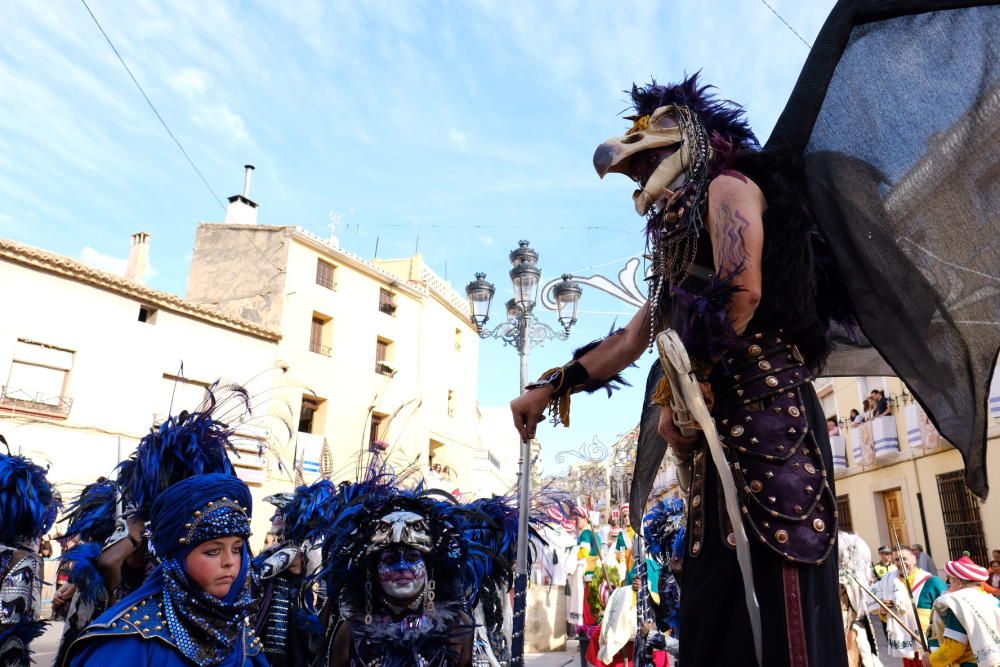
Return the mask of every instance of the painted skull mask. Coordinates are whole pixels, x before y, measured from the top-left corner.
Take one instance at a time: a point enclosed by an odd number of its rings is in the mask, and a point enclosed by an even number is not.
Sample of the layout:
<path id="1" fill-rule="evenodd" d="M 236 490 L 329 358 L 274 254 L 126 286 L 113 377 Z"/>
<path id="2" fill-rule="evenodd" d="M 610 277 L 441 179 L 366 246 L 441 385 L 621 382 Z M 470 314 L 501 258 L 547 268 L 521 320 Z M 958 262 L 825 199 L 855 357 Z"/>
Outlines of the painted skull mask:
<path id="1" fill-rule="evenodd" d="M 651 115 L 627 117 L 634 124 L 624 135 L 606 140 L 595 151 L 593 161 L 595 169 L 601 178 L 611 172 L 625 174 L 640 186 L 633 194 L 635 210 L 640 215 L 645 217 L 654 206 L 661 206 L 686 179 L 687 172 L 692 164 L 690 140 L 680 119 L 687 113 L 687 108 L 668 105 L 659 107 Z"/>
<path id="2" fill-rule="evenodd" d="M 378 554 L 377 567 L 377 578 L 383 594 L 390 599 L 400 601 L 408 601 L 416 597 L 424 590 L 427 580 L 427 567 L 422 552 L 415 548 L 404 546 L 395 546 L 383 550 Z"/>

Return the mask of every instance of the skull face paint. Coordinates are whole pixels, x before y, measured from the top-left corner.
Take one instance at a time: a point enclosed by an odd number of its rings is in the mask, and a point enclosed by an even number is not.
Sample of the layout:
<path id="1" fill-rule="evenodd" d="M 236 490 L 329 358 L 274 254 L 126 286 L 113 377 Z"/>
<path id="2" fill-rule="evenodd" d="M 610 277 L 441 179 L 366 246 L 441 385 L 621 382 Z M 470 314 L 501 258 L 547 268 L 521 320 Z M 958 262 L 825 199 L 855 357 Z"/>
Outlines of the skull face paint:
<path id="1" fill-rule="evenodd" d="M 635 211 L 644 217 L 654 205 L 666 200 L 672 193 L 671 188 L 675 188 L 684 182 L 687 170 L 691 165 L 688 143 L 683 129 L 679 124 L 677 111 L 674 106 L 658 107 L 650 116 L 633 117 L 633 126 L 625 135 L 608 139 L 596 149 L 593 160 L 595 169 L 602 179 L 609 172 L 625 174 L 640 186 L 633 194 Z"/>
<path id="2" fill-rule="evenodd" d="M 420 551 L 413 548 L 389 548 L 379 554 L 377 565 L 377 578 L 381 589 L 387 597 L 394 600 L 405 601 L 411 600 L 422 592 L 426 584 L 426 564 Z"/>

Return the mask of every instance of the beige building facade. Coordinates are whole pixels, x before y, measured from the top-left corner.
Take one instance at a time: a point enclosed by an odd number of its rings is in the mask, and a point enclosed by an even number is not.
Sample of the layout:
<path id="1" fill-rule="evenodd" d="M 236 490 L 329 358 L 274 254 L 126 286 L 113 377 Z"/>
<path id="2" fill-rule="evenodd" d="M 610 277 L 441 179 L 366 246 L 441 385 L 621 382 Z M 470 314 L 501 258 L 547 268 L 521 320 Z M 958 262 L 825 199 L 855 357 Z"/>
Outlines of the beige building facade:
<path id="1" fill-rule="evenodd" d="M 119 461 L 129 456 L 143 436 L 168 413 L 197 408 L 208 386 L 217 380 L 244 385 L 258 404 L 281 371 L 276 365 L 279 333 L 272 328 L 218 312 L 142 284 L 149 235 L 137 234 L 133 239 L 129 277 L 108 273 L 67 257 L 7 240 L 0 240 L 0 285 L 6 316 L 0 319 L 0 430 L 13 450 L 49 467 L 49 477 L 68 501 L 98 476 L 111 476 Z M 229 415 L 233 423 L 246 422 L 239 428 L 241 456 L 231 458 L 258 500 L 279 485 L 267 480 L 277 469 L 278 456 L 286 441 L 263 410 L 259 420 L 237 409 Z M 266 529 L 268 512 L 257 511 L 254 529 L 262 535 Z"/>
<path id="2" fill-rule="evenodd" d="M 186 299 L 282 333 L 277 346 L 280 365 L 286 369 L 273 391 L 286 402 L 294 433 L 293 457 L 305 482 L 324 474 L 336 481 L 354 479 L 359 461 L 368 461 L 373 451 L 383 452 L 395 470 L 412 469 L 447 491 L 473 495 L 502 491 L 514 481 L 517 460 L 497 457 L 490 437 L 482 437 L 484 421 L 477 402 L 479 337 L 470 323 L 466 299 L 430 269 L 419 255 L 397 260 L 366 260 L 341 248 L 335 239 L 324 239 L 298 227 L 256 224 L 256 205 L 243 197 L 231 198 L 229 223 L 203 223 L 198 227 Z M 516 451 L 516 434 L 509 449 Z"/>
<path id="3" fill-rule="evenodd" d="M 824 379 L 817 381 L 817 389 L 827 417 L 837 418 L 839 434 L 831 437 L 835 461 L 836 490 L 842 527 L 857 533 L 874 549 L 892 543 L 897 535 L 901 543 L 920 543 L 930 552 L 938 566 L 968 550 L 979 563 L 987 564 L 991 550 L 1000 548 L 1000 498 L 995 491 L 984 501 L 980 501 L 964 487 L 962 455 L 940 436 L 898 379 L 886 377 Z M 1000 385 L 995 377 L 990 399 L 993 411 L 988 426 L 987 470 L 1000 471 Z M 862 404 L 872 389 L 881 389 L 890 400 L 892 414 L 857 424 L 849 423 L 852 408 L 863 414 Z"/>

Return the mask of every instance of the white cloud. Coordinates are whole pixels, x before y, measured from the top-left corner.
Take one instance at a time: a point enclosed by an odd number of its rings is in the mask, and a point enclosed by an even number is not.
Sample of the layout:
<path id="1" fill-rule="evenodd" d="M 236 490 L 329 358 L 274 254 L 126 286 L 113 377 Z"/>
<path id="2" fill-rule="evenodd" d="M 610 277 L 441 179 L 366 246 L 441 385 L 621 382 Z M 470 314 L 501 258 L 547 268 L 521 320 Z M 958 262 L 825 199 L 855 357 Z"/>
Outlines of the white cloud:
<path id="1" fill-rule="evenodd" d="M 468 147 L 468 136 L 463 132 L 453 127 L 449 129 L 448 134 L 449 138 L 458 150 L 465 152 Z"/>
<path id="2" fill-rule="evenodd" d="M 238 140 L 245 140 L 249 136 L 244 122 L 241 116 L 234 112 L 225 103 L 204 107 L 191 116 L 195 123 L 204 129 L 221 133 Z"/>
<path id="3" fill-rule="evenodd" d="M 85 246 L 81 252 L 80 259 L 84 262 L 102 270 L 119 275 L 124 275 L 127 268 L 128 261 L 127 258 L 118 258 L 102 253 L 95 249 L 89 246 Z"/>
<path id="4" fill-rule="evenodd" d="M 485 235 L 481 235 L 477 237 L 480 242 L 485 246 L 491 246 L 494 242 L 494 238 L 491 236 Z"/>
<path id="5" fill-rule="evenodd" d="M 207 92 L 211 79 L 209 75 L 202 70 L 195 68 L 184 68 L 169 76 L 168 83 L 172 89 L 190 98 L 203 96 Z"/>
<path id="6" fill-rule="evenodd" d="M 105 254 L 89 246 L 85 246 L 80 253 L 80 259 L 85 263 L 89 264 L 94 267 L 117 275 L 125 275 L 128 263 L 128 259 L 115 257 L 111 255 Z M 145 277 L 147 281 L 158 275 L 156 269 L 150 264 L 147 269 Z"/>
<path id="7" fill-rule="evenodd" d="M 3 226 L 13 224 L 15 221 L 13 217 L 9 215 L 0 213 L 0 226 Z"/>

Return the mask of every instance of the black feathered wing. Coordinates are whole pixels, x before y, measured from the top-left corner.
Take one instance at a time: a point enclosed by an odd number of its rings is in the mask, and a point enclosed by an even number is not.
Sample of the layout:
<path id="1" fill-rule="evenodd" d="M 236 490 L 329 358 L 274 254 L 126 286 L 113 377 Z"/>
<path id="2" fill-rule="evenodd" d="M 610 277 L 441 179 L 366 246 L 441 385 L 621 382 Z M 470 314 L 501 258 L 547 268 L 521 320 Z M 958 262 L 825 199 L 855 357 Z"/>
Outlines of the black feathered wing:
<path id="1" fill-rule="evenodd" d="M 996 2 L 945 0 L 843 0 L 837 4 L 817 38 L 790 99 L 764 149 L 803 155 L 811 207 L 832 249 L 863 332 L 894 371 L 906 383 L 943 436 L 963 453 L 968 487 L 981 498 L 987 496 L 986 449 L 989 387 L 1000 344 L 1000 138 L 1000 7 Z M 830 368 L 842 375 L 880 374 L 853 351 L 843 347 L 831 357 Z"/>

